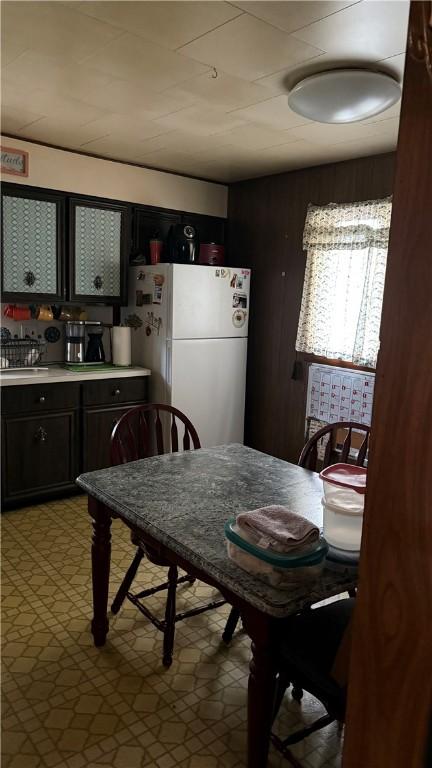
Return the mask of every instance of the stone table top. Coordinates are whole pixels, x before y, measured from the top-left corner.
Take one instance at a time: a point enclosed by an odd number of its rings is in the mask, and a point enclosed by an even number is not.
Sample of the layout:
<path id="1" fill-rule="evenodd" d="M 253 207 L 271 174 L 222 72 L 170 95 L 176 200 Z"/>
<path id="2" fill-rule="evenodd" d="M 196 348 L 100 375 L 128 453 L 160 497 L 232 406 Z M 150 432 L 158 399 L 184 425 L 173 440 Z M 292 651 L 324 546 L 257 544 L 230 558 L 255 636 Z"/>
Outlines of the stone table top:
<path id="1" fill-rule="evenodd" d="M 322 528 L 322 481 L 315 473 L 239 444 L 233 444 L 217 447 L 162 455 L 80 475 L 76 482 L 80 488 L 106 505 L 123 520 L 151 536 L 238 596 L 260 610 L 275 617 L 285 617 L 312 603 L 345 591 L 355 585 L 355 578 L 326 568 L 316 580 L 304 579 L 287 589 L 275 588 L 240 568 L 228 558 L 224 527 L 225 521 L 240 512 L 272 504 L 282 504 Z"/>

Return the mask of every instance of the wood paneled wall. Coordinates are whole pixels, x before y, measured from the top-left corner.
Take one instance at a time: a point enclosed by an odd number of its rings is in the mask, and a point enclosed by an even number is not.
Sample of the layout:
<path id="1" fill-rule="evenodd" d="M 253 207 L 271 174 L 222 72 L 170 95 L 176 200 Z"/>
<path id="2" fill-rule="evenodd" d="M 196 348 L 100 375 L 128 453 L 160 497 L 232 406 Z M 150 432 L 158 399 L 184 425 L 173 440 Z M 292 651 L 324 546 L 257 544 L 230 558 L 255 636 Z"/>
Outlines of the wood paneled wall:
<path id="1" fill-rule="evenodd" d="M 308 203 L 350 202 L 384 197 L 392 193 L 394 169 L 394 153 L 391 153 L 305 169 L 235 184 L 230 187 L 228 214 L 228 260 L 230 265 L 251 267 L 253 271 L 251 305 L 246 408 L 245 439 L 248 445 L 293 462 L 297 461 L 304 439 L 304 423 L 306 400 L 306 376 L 293 380 L 292 375 L 295 358 L 295 343 L 302 291 L 306 257 L 302 247 L 302 236 Z"/>

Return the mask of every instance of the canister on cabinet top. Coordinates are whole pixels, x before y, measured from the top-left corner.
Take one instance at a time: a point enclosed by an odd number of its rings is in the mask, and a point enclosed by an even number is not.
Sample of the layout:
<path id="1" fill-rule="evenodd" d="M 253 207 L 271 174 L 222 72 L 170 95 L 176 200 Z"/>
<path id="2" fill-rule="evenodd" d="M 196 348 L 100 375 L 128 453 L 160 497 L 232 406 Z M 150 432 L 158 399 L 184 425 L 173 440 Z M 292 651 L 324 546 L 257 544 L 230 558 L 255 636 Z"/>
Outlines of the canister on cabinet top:
<path id="1" fill-rule="evenodd" d="M 218 266 L 223 266 L 225 261 L 224 256 L 224 246 L 216 243 L 201 243 L 199 255 L 199 263 L 203 265 Z"/>

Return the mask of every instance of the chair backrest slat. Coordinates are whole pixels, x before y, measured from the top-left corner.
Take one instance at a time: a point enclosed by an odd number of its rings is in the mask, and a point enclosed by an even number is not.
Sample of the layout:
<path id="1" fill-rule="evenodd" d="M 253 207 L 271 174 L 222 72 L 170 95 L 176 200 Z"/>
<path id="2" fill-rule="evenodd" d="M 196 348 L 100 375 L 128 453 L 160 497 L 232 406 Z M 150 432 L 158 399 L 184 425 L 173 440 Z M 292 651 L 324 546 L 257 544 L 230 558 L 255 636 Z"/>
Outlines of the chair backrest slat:
<path id="1" fill-rule="evenodd" d="M 328 466 L 331 462 L 331 458 L 334 446 L 335 436 L 334 430 L 331 430 L 329 434 L 325 450 L 324 457 L 324 463 Z M 315 457 L 315 467 L 316 463 L 317 457 Z"/>
<path id="2" fill-rule="evenodd" d="M 307 464 L 307 468 L 311 469 L 315 469 L 318 457 L 317 445 L 316 441 L 312 446 L 308 458 Z"/>
<path id="3" fill-rule="evenodd" d="M 138 432 L 137 437 L 139 458 L 144 458 L 148 457 L 149 453 L 149 428 L 148 423 L 142 411 L 138 411 Z"/>
<path id="4" fill-rule="evenodd" d="M 358 454 L 356 464 L 359 466 L 363 466 L 367 451 L 368 447 L 369 437 L 370 436 L 368 432 L 367 432 L 358 452 Z"/>
<path id="5" fill-rule="evenodd" d="M 136 446 L 136 442 L 134 436 L 130 422 L 127 425 L 127 431 L 125 435 L 125 444 L 127 453 L 134 456 L 134 460 L 138 459 L 138 454 Z"/>
<path id="6" fill-rule="evenodd" d="M 174 452 L 178 452 L 178 432 L 177 425 L 174 413 L 172 416 L 171 431 L 171 451 Z"/>
<path id="7" fill-rule="evenodd" d="M 159 409 L 156 409 L 156 416 L 155 425 L 156 439 L 157 451 L 160 456 L 164 453 L 163 432 L 162 429 L 162 425 L 160 417 Z"/>
<path id="8" fill-rule="evenodd" d="M 347 463 L 351 447 L 352 428 L 350 427 L 346 436 L 345 441 L 344 439 L 341 455 L 341 462 L 343 463 Z"/>
<path id="9" fill-rule="evenodd" d="M 177 421 L 184 424 L 183 450 L 197 449 L 201 447 L 198 435 L 193 425 L 186 415 L 174 407 L 163 404 L 147 404 L 142 406 L 136 406 L 125 413 L 116 424 L 111 435 L 111 464 L 118 464 L 125 463 L 142 458 L 146 458 L 156 453 L 160 455 L 167 451 L 177 452 L 179 448 Z M 162 413 L 171 414 L 171 425 L 165 435 L 168 446 L 164 446 L 164 431 L 161 417 Z"/>
<path id="10" fill-rule="evenodd" d="M 125 448 L 124 442 L 119 434 L 118 449 L 119 463 L 126 463 L 126 459 L 124 458 L 127 454 L 127 450 Z"/>
<path id="11" fill-rule="evenodd" d="M 190 448 L 190 438 L 188 430 L 186 424 L 185 427 L 183 441 L 183 446 L 184 450 L 189 450 Z"/>
<path id="12" fill-rule="evenodd" d="M 328 435 L 328 441 L 325 448 L 321 463 L 319 468 L 322 469 L 338 461 L 349 463 L 350 455 L 353 439 L 353 432 L 365 433 L 364 438 L 359 448 L 355 463 L 359 466 L 363 466 L 367 456 L 368 447 L 370 432 L 370 426 L 363 424 L 359 424 L 355 422 L 338 422 L 326 425 L 315 433 L 308 441 L 301 452 L 298 463 L 302 467 L 317 471 L 319 460 L 318 449 L 319 441 Z M 343 440 L 340 454 L 336 451 L 338 440 L 338 435 L 342 431 L 347 433 Z"/>

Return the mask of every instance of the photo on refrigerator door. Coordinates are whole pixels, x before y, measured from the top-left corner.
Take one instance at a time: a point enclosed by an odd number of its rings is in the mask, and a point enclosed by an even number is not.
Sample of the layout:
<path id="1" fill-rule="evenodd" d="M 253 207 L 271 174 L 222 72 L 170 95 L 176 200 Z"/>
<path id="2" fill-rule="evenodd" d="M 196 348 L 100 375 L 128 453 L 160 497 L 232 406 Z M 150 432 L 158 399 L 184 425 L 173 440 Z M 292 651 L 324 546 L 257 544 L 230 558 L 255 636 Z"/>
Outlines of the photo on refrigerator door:
<path id="1" fill-rule="evenodd" d="M 232 320 L 234 327 L 239 328 L 240 328 L 245 324 L 246 320 L 246 314 L 247 313 L 242 310 L 236 310 L 233 314 Z"/>
<path id="2" fill-rule="evenodd" d="M 245 275 L 241 275 L 237 273 L 234 273 L 230 281 L 230 287 L 236 289 L 242 290 L 244 286 Z"/>
<path id="3" fill-rule="evenodd" d="M 154 286 L 153 289 L 153 304 L 161 304 L 162 300 L 162 295 L 163 287 L 165 280 L 164 276 L 160 274 L 155 274 L 153 277 Z"/>
<path id="4" fill-rule="evenodd" d="M 232 303 L 233 308 L 239 308 L 246 309 L 247 307 L 247 294 L 245 293 L 241 293 L 237 292 L 233 294 L 233 298 Z"/>

